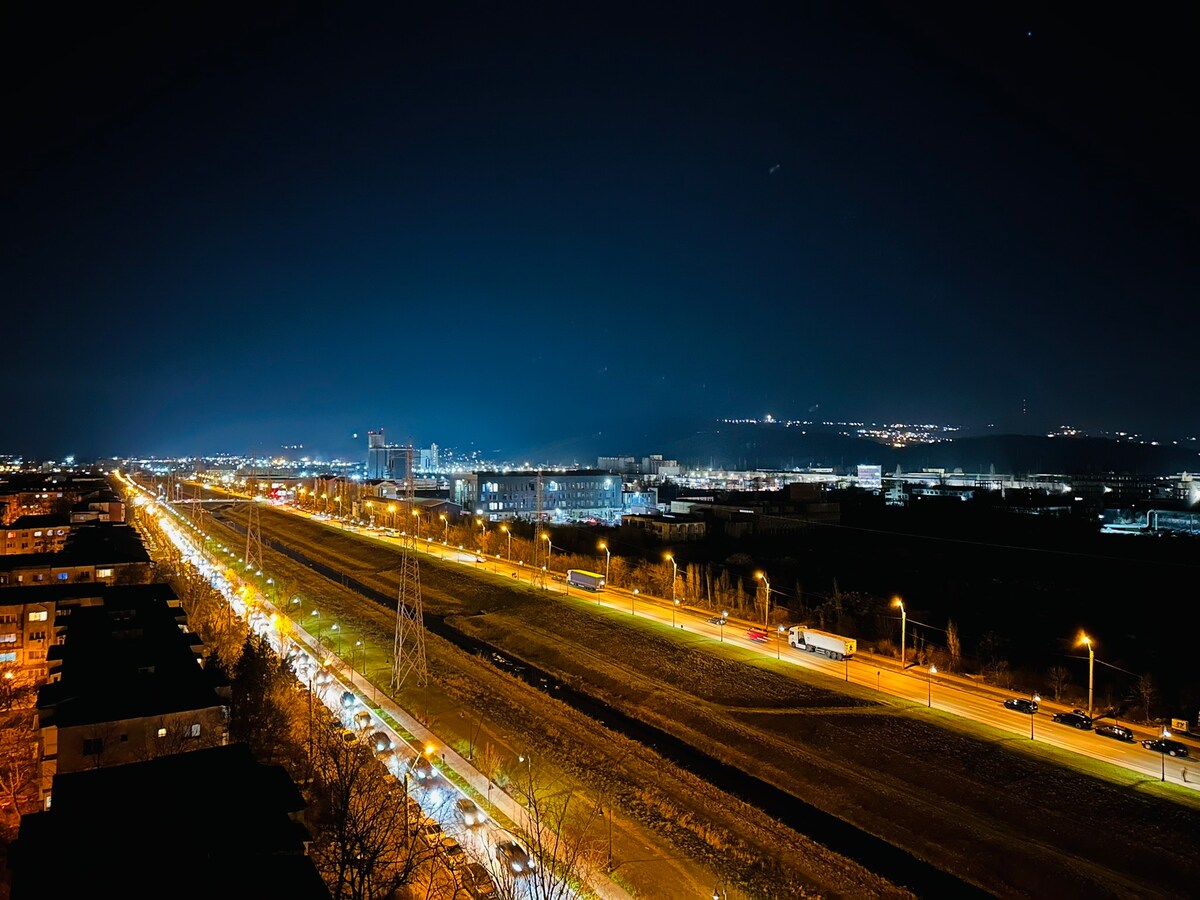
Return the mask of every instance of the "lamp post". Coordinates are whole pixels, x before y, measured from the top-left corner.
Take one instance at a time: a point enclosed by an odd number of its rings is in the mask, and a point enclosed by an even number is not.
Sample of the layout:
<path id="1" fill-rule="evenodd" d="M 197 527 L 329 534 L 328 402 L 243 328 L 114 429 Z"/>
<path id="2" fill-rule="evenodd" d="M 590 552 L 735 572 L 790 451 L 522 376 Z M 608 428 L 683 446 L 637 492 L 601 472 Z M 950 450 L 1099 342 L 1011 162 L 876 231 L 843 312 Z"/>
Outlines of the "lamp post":
<path id="1" fill-rule="evenodd" d="M 927 675 L 927 706 L 931 709 L 931 683 L 932 675 L 937 673 L 936 665 L 931 665 L 928 670 Z"/>
<path id="2" fill-rule="evenodd" d="M 1165 759 L 1167 752 L 1166 746 L 1160 746 L 1160 753 L 1161 769 L 1160 780 L 1165 783 Z M 1171 734 L 1168 730 L 1164 728 L 1160 736 L 1163 740 L 1171 738 Z"/>
<path id="3" fill-rule="evenodd" d="M 317 617 L 318 630 L 317 636 L 318 646 L 321 642 L 321 632 L 322 626 L 320 621 L 320 617 L 319 610 L 313 609 L 310 613 L 310 615 Z"/>
<path id="4" fill-rule="evenodd" d="M 672 628 L 676 627 L 676 610 L 680 604 L 680 602 L 678 599 L 674 599 L 672 605 Z"/>
<path id="5" fill-rule="evenodd" d="M 507 535 L 507 561 L 511 562 L 511 545 L 512 535 L 511 531 L 507 525 L 502 525 L 501 530 Z"/>
<path id="6" fill-rule="evenodd" d="M 396 508 L 396 504 L 390 504 L 386 507 L 390 516 L 390 527 L 395 531 L 396 522 L 395 518 Z"/>
<path id="7" fill-rule="evenodd" d="M 721 621 L 719 625 L 720 640 L 723 644 L 724 630 L 727 623 L 728 611 L 723 610 L 721 614 Z"/>
<path id="8" fill-rule="evenodd" d="M 639 592 L 638 588 L 634 588 L 631 592 L 631 616 L 635 614 L 635 606 L 634 606 L 636 598 Z"/>
<path id="9" fill-rule="evenodd" d="M 355 671 L 354 664 L 358 648 L 362 648 L 363 644 L 362 640 L 356 640 L 351 652 L 351 666 L 350 675 L 352 688 L 354 685 Z M 362 650 L 364 664 L 365 662 L 365 649 Z"/>
<path id="10" fill-rule="evenodd" d="M 440 518 L 444 525 L 443 532 L 443 544 L 445 544 L 447 540 L 449 523 L 448 518 L 445 514 L 440 514 L 439 518 Z"/>
<path id="11" fill-rule="evenodd" d="M 905 649 L 906 631 L 906 612 L 903 601 L 899 596 L 895 596 L 892 601 L 892 606 L 900 608 L 901 616 L 901 649 L 900 660 L 902 673 L 906 666 L 906 653 Z"/>
<path id="12" fill-rule="evenodd" d="M 1034 740 L 1034 724 L 1037 711 L 1036 706 L 1041 700 L 1040 696 L 1035 692 L 1031 694 L 1031 700 L 1034 705 L 1034 709 L 1031 711 L 1030 718 L 1030 737 L 1031 741 Z"/>
<path id="13" fill-rule="evenodd" d="M 1078 643 L 1086 646 L 1088 650 L 1089 662 L 1088 687 L 1088 715 L 1090 718 L 1093 714 L 1094 663 L 1095 657 L 1093 641 L 1086 633 L 1081 633 L 1080 638 Z"/>
<path id="14" fill-rule="evenodd" d="M 331 626 L 331 631 L 335 633 L 336 645 L 338 655 L 340 655 L 340 631 L 338 622 L 334 622 Z"/>
<path id="15" fill-rule="evenodd" d="M 777 660 L 781 658 L 781 648 L 786 631 L 782 624 L 777 627 L 777 638 L 776 642 L 777 652 Z"/>
<path id="16" fill-rule="evenodd" d="M 547 543 L 546 569 L 549 571 L 549 567 L 552 555 L 552 539 L 550 533 L 544 532 L 540 535 Z"/>
<path id="17" fill-rule="evenodd" d="M 677 607 L 678 603 L 676 596 L 676 585 L 678 569 L 675 559 L 672 553 L 666 553 L 663 558 L 672 564 L 673 570 L 671 586 L 671 592 L 673 605 Z"/>
<path id="18" fill-rule="evenodd" d="M 598 544 L 598 548 L 604 550 L 606 555 L 605 578 L 605 584 L 607 585 L 609 581 L 611 554 L 606 542 L 603 541 Z"/>
<path id="19" fill-rule="evenodd" d="M 770 584 L 764 572 L 760 571 L 755 573 L 755 578 L 762 581 L 765 590 L 764 605 L 764 628 L 769 627 L 769 610 Z"/>

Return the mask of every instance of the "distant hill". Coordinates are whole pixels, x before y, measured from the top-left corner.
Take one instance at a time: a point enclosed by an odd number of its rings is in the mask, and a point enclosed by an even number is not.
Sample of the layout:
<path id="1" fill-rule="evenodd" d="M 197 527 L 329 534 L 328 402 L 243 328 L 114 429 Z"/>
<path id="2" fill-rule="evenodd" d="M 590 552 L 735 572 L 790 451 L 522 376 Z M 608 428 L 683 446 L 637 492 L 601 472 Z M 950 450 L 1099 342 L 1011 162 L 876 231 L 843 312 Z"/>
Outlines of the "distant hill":
<path id="1" fill-rule="evenodd" d="M 1097 438 L 1052 438 L 1029 435 L 993 435 L 897 448 L 866 440 L 828 433 L 802 433 L 800 429 L 757 425 L 724 425 L 710 431 L 696 433 L 665 446 L 660 452 L 690 465 L 738 469 L 753 468 L 782 469 L 829 466 L 845 469 L 861 464 L 883 466 L 886 472 L 898 466 L 907 472 L 926 467 L 960 468 L 965 472 L 986 472 L 992 467 L 1001 474 L 1122 472 L 1151 475 L 1200 470 L 1200 452 L 1194 447 L 1129 443 Z"/>
<path id="2" fill-rule="evenodd" d="M 859 438 L 774 425 L 713 425 L 680 437 L 662 434 L 611 445 L 598 436 L 568 437 L 530 451 L 526 459 L 562 464 L 595 465 L 597 456 L 627 453 L 637 456 L 658 453 L 690 466 L 730 469 L 787 469 L 831 466 L 845 471 L 861 464 L 883 466 L 886 473 L 898 466 L 907 471 L 931 468 L 961 469 L 965 472 L 986 472 L 993 468 L 999 474 L 1067 473 L 1082 474 L 1114 471 L 1145 475 L 1173 474 L 1183 471 L 1200 472 L 1200 449 L 1193 445 L 1150 445 L 1095 438 L 1074 438 L 1016 434 L 967 437 L 935 444 L 918 444 L 897 448 Z"/>

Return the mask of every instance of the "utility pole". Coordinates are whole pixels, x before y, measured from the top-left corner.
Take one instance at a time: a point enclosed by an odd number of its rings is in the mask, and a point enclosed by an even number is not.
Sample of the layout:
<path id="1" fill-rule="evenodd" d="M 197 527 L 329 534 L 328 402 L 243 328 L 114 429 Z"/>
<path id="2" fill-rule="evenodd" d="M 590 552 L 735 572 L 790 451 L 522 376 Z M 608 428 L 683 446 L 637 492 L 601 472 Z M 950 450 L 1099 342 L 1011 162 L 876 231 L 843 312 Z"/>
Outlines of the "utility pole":
<path id="1" fill-rule="evenodd" d="M 411 676 L 419 686 L 427 685 L 429 677 L 423 620 L 423 608 L 416 537 L 406 529 L 403 541 L 396 618 L 391 686 L 393 697 Z M 407 449 L 408 476 L 404 490 L 411 510 L 416 500 L 413 473 L 413 455 L 411 444 Z"/>

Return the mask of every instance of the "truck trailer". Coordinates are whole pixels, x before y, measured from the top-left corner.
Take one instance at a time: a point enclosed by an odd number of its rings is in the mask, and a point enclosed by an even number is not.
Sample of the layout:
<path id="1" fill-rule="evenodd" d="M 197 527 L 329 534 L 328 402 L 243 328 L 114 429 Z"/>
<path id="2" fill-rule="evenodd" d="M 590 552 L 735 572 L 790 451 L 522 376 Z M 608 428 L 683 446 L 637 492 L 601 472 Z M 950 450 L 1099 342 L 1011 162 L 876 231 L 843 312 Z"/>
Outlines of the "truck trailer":
<path id="1" fill-rule="evenodd" d="M 789 646 L 809 652 L 820 653 L 830 658 L 839 660 L 852 658 L 856 651 L 856 640 L 854 639 L 801 626 L 796 626 L 789 629 Z"/>
<path id="2" fill-rule="evenodd" d="M 571 569 L 567 571 L 566 582 L 568 585 L 591 591 L 599 591 L 603 588 L 605 583 L 604 578 L 600 574 L 582 570 Z"/>

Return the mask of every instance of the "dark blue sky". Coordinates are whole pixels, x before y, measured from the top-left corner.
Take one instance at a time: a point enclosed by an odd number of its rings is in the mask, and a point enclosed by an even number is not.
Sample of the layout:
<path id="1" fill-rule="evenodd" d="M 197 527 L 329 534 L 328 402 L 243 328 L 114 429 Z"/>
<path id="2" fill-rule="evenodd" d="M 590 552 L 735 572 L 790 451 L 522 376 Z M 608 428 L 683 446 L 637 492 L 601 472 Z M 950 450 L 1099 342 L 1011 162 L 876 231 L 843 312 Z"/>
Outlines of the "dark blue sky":
<path id="1" fill-rule="evenodd" d="M 481 3 L 397 5 L 119 6 L 67 21 L 17 3 L 3 27 L 14 136 L 3 156 L 6 405 L 0 449 L 35 455 L 236 451 L 300 442 L 326 452 L 350 452 L 352 433 L 383 425 L 394 437 L 514 452 L 591 434 L 610 452 L 652 452 L 640 442 L 712 417 L 754 414 L 945 422 L 1035 431 L 1060 423 L 1178 435 L 1194 432 L 1197 159 L 1195 80 L 1186 68 L 1195 21 L 1052 18 L 1036 4 L 993 12 L 881 3 L 696 8 Z"/>

